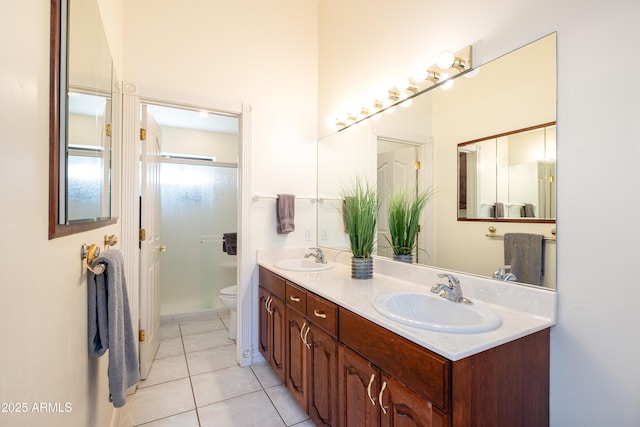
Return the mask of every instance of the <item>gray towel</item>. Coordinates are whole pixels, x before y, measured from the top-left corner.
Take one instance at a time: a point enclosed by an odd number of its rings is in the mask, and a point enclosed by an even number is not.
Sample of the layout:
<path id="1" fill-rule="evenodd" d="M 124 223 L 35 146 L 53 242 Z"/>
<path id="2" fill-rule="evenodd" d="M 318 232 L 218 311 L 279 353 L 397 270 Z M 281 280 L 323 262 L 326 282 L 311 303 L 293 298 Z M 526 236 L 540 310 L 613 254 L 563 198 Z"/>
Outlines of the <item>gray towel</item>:
<path id="1" fill-rule="evenodd" d="M 92 267 L 100 263 L 105 265 L 104 273 L 96 275 L 90 271 L 87 272 L 88 302 L 88 347 L 89 355 L 96 358 L 102 356 L 109 348 L 108 373 L 110 395 L 109 399 L 116 408 L 123 406 L 126 402 L 125 394 L 127 389 L 139 382 L 139 365 L 134 334 L 132 326 L 124 272 L 124 260 L 121 252 L 116 249 L 106 250 L 93 262 Z"/>
<path id="2" fill-rule="evenodd" d="M 237 255 L 237 233 L 223 233 L 223 252 L 225 252 L 229 255 Z"/>
<path id="3" fill-rule="evenodd" d="M 505 265 L 511 265 L 511 271 L 517 278 L 519 282 L 537 285 L 542 285 L 544 272 L 543 259 L 543 235 L 520 233 L 506 233 L 504 237 L 504 261 Z"/>
<path id="4" fill-rule="evenodd" d="M 295 225 L 294 221 L 295 213 L 295 195 L 289 194 L 278 194 L 276 203 L 277 225 L 277 234 L 287 234 L 295 230 Z"/>
<path id="5" fill-rule="evenodd" d="M 495 218 L 500 218 L 504 217 L 504 204 L 501 202 L 497 202 L 495 205 Z"/>
<path id="6" fill-rule="evenodd" d="M 522 217 L 528 218 L 532 218 L 535 217 L 535 213 L 533 204 L 529 203 L 525 203 L 522 208 Z"/>

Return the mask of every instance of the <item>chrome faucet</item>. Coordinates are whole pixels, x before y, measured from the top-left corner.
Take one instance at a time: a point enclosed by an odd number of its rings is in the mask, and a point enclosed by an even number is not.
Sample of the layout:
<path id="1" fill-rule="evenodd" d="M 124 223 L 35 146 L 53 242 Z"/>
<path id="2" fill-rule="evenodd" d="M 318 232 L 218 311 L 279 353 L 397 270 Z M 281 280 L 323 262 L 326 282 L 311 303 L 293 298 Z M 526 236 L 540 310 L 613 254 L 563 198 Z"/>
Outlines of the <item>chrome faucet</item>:
<path id="1" fill-rule="evenodd" d="M 462 295 L 462 289 L 459 282 L 458 278 L 452 275 L 453 274 L 444 273 L 442 274 L 438 274 L 438 277 L 448 279 L 448 284 L 436 284 L 431 288 L 431 292 L 438 294 L 444 298 L 454 302 L 458 302 L 468 304 L 473 304 L 470 300 L 466 298 Z"/>
<path id="2" fill-rule="evenodd" d="M 327 262 L 321 249 L 316 247 L 314 248 L 309 248 L 309 252 L 307 252 L 304 256 L 304 258 L 308 258 L 311 256 L 315 258 L 316 262 L 326 264 Z M 311 252 L 315 250 L 315 253 Z"/>
<path id="3" fill-rule="evenodd" d="M 505 281 L 517 281 L 517 277 L 512 273 L 506 273 L 506 271 L 511 269 L 511 265 L 505 265 L 493 273 L 493 278 L 498 280 Z"/>

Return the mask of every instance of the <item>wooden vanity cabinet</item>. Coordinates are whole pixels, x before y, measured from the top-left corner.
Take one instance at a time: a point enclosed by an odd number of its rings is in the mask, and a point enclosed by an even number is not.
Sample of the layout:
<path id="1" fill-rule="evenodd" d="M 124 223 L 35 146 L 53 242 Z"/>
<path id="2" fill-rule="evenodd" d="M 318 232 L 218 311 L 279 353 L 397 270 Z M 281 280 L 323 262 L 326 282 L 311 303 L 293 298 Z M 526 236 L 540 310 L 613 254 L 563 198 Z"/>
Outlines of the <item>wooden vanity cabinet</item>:
<path id="1" fill-rule="evenodd" d="M 340 308 L 339 390 L 341 405 L 340 412 L 341 426 L 359 425 L 357 419 L 368 420 L 374 416 L 377 408 L 380 422 L 372 426 L 439 426 L 472 427 L 484 425 L 500 427 L 523 426 L 541 427 L 549 425 L 549 328 L 454 362 L 440 356 L 345 309 Z M 373 408 L 362 408 L 366 402 Z"/>
<path id="2" fill-rule="evenodd" d="M 285 283 L 284 279 L 266 270 L 261 268 L 259 272 L 259 351 L 268 363 L 270 364 L 281 381 L 285 382 L 285 358 L 286 354 L 285 339 L 285 306 L 284 302 L 285 294 Z"/>
<path id="3" fill-rule="evenodd" d="M 549 349 L 550 329 L 546 329 L 456 361 L 451 361 L 305 289 L 287 281 L 260 266 L 260 351 L 317 426 L 364 426 L 368 427 L 407 426 L 438 427 L 513 426 L 540 427 L 549 425 Z"/>
<path id="4" fill-rule="evenodd" d="M 337 309 L 336 305 L 287 281 L 286 283 L 287 319 L 286 345 L 287 353 L 287 388 L 317 426 L 337 426 Z"/>

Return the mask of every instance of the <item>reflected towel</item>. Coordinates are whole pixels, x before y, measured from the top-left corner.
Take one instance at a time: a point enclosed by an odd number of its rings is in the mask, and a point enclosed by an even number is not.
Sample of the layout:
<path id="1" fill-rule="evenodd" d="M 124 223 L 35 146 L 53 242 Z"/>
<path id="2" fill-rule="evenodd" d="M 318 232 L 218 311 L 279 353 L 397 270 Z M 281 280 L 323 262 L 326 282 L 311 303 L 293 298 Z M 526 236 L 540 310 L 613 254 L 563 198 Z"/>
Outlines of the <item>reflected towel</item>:
<path id="1" fill-rule="evenodd" d="M 223 251 L 230 255 L 237 255 L 237 233 L 223 233 Z"/>
<path id="2" fill-rule="evenodd" d="M 511 271 L 517 278 L 518 282 L 526 283 L 536 285 L 542 285 L 544 273 L 543 257 L 544 244 L 543 242 L 544 236 L 542 235 L 521 233 L 506 233 L 504 237 L 504 265 L 511 265 Z"/>
<path id="3" fill-rule="evenodd" d="M 126 403 L 126 390 L 139 382 L 139 365 L 135 339 L 131 321 L 124 271 L 124 260 L 121 252 L 116 249 L 106 250 L 93 262 L 92 267 L 100 263 L 105 265 L 105 270 L 102 274 L 96 275 L 90 271 L 87 272 L 88 302 L 88 354 L 94 358 L 101 357 L 109 348 L 108 365 L 108 375 L 110 395 L 109 399 L 117 409 Z"/>
<path id="4" fill-rule="evenodd" d="M 529 218 L 533 218 L 535 217 L 535 213 L 533 204 L 529 203 L 525 203 L 522 209 L 522 217 Z"/>
<path id="5" fill-rule="evenodd" d="M 276 203 L 277 231 L 278 234 L 287 234 L 295 230 L 295 225 L 294 221 L 295 215 L 295 195 L 289 194 L 278 194 Z"/>
<path id="6" fill-rule="evenodd" d="M 501 202 L 497 202 L 495 205 L 495 218 L 500 218 L 504 217 L 504 204 Z"/>

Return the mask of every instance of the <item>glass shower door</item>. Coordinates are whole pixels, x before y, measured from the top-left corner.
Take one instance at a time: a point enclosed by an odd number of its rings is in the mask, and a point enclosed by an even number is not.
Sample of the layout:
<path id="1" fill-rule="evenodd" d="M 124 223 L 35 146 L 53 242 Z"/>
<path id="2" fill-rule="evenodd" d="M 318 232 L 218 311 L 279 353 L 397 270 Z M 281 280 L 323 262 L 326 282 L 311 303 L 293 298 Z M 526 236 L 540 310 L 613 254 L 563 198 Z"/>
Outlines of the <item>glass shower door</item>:
<path id="1" fill-rule="evenodd" d="M 237 167 L 217 166 L 188 161 L 178 162 L 171 160 L 161 164 L 161 232 L 168 248 L 161 263 L 161 315 L 167 315 L 198 312 L 223 306 L 218 299 L 219 290 L 236 283 L 237 257 L 228 255 L 222 251 L 222 234 L 228 232 L 235 232 L 237 228 Z"/>

